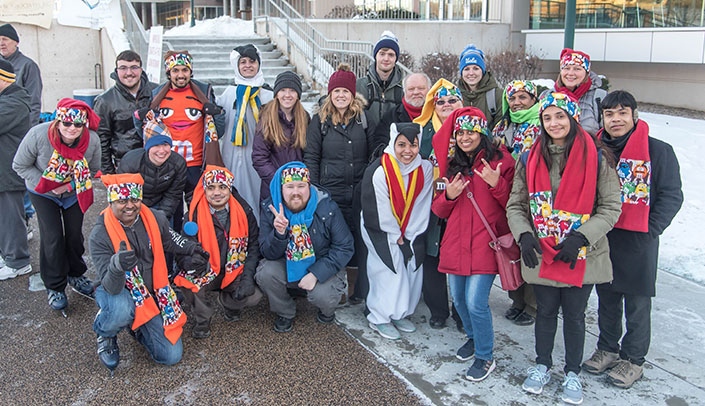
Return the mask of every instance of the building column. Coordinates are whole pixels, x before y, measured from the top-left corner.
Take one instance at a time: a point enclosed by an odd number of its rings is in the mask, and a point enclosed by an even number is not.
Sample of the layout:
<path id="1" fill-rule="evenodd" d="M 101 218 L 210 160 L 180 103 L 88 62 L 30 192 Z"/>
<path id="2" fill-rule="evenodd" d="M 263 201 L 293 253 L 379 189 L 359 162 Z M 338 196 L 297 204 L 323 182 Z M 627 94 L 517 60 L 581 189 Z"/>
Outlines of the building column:
<path id="1" fill-rule="evenodd" d="M 159 25 L 158 20 L 157 3 L 152 2 L 151 5 L 151 18 L 152 26 L 154 26 Z"/>

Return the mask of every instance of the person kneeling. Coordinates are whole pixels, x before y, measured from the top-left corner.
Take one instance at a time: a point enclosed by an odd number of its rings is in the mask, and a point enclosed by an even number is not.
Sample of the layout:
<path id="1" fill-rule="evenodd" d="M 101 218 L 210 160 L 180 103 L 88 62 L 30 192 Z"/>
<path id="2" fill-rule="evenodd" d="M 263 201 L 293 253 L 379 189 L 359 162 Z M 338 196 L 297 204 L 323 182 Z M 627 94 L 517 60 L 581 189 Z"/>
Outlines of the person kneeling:
<path id="1" fill-rule="evenodd" d="M 302 289 L 307 292 L 308 301 L 318 308 L 317 320 L 322 323 L 332 323 L 335 319 L 335 309 L 346 288 L 346 275 L 345 266 L 352 257 L 354 244 L 352 235 L 339 208 L 328 192 L 311 184 L 309 170 L 302 162 L 292 161 L 279 168 L 270 184 L 271 197 L 261 203 L 261 230 L 259 242 L 263 258 L 257 270 L 255 278 L 259 286 L 268 298 L 271 311 L 277 315 L 274 324 L 275 332 L 287 332 L 291 330 L 296 311 L 296 305 L 286 288 Z"/>
<path id="2" fill-rule="evenodd" d="M 232 189 L 234 175 L 224 167 L 208 165 L 195 189 L 189 212 L 189 220 L 197 224 L 197 239 L 210 254 L 209 265 L 206 274 L 200 275 L 190 272 L 193 267 L 186 257 L 180 266 L 183 270 L 177 275 L 174 281 L 177 286 L 183 287 L 185 302 L 190 310 L 189 314 L 195 318 L 195 325 L 192 331 L 192 336 L 198 339 L 210 337 L 210 321 L 214 311 L 206 298 L 206 292 L 219 290 L 218 301 L 223 308 L 225 321 L 238 321 L 243 308 L 255 306 L 262 299 L 262 293 L 255 286 L 254 275 L 259 258 L 258 234 L 259 230 L 252 209 L 238 193 Z M 187 229 L 192 223 L 185 223 L 185 233 L 190 234 Z"/>
<path id="3" fill-rule="evenodd" d="M 191 256 L 191 262 L 206 264 L 209 256 L 198 243 L 187 240 L 169 228 L 168 221 L 161 212 L 153 212 L 142 203 L 142 188 L 144 182 L 140 174 L 103 175 L 102 180 L 107 189 L 109 206 L 98 218 L 89 238 L 90 253 L 100 282 L 95 294 L 99 310 L 92 326 L 97 335 L 98 355 L 102 363 L 112 372 L 119 364 L 119 349 L 117 343 L 117 333 L 124 328 L 130 327 L 136 340 L 144 346 L 156 363 L 172 365 L 180 361 L 183 351 L 181 336 L 186 317 L 174 292 L 169 283 L 165 256 L 165 252 Z"/>

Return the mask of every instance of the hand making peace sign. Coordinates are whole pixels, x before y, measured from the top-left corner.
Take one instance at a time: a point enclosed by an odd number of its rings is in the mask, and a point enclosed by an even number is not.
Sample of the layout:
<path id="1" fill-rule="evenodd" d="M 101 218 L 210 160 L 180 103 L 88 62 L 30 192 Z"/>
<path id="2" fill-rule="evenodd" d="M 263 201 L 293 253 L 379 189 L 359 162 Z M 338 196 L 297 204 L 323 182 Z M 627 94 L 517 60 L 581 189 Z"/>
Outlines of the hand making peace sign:
<path id="1" fill-rule="evenodd" d="M 285 235 L 289 222 L 285 216 L 283 206 L 281 202 L 279 205 L 279 211 L 276 210 L 272 204 L 269 205 L 269 209 L 274 215 L 274 220 L 273 225 L 276 231 L 281 235 Z"/>

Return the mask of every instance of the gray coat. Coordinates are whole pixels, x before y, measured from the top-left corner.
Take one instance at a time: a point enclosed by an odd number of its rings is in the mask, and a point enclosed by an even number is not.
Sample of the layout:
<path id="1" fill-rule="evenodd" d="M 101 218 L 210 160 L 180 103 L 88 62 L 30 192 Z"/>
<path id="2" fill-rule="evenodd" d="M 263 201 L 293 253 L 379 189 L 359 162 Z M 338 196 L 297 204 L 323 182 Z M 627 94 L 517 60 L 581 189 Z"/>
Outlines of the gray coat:
<path id="1" fill-rule="evenodd" d="M 592 84 L 590 88 L 579 100 L 579 106 L 581 111 L 579 120 L 581 127 L 590 134 L 594 136 L 601 127 L 600 106 L 601 102 L 607 94 L 605 90 L 600 88 L 602 85 L 602 80 L 598 75 L 591 71 L 589 74 Z M 554 89 L 550 89 L 543 92 L 540 96 L 544 96 L 548 91 L 555 91 Z"/>
<path id="2" fill-rule="evenodd" d="M 589 220 L 578 229 L 587 239 L 589 243 L 586 262 L 586 269 L 583 284 L 593 284 L 610 282 L 613 277 L 609 253 L 609 246 L 606 234 L 611 230 L 618 219 L 621 212 L 621 204 L 620 185 L 614 168 L 602 156 L 599 165 L 595 203 Z M 514 182 L 507 206 L 507 216 L 510 229 L 516 241 L 525 232 L 530 232 L 536 236 L 530 214 L 528 189 L 526 179 L 526 168 L 521 159 L 516 161 Z M 552 164 L 550 174 L 551 186 L 554 197 L 561 181 L 559 170 L 562 161 L 564 148 L 556 145 L 550 145 Z M 540 265 L 534 268 L 528 268 L 522 260 L 522 276 L 527 283 L 558 287 L 569 287 L 569 285 L 538 277 Z M 539 265 L 542 257 L 538 254 Z"/>
<path id="3" fill-rule="evenodd" d="M 31 114 L 30 118 L 32 126 L 39 123 L 42 104 L 42 93 L 43 85 L 40 70 L 38 66 L 33 60 L 26 56 L 17 48 L 16 52 L 6 58 L 0 55 L 0 59 L 4 59 L 11 63 L 16 75 L 16 84 L 26 89 L 30 96 L 31 102 Z"/>
<path id="4" fill-rule="evenodd" d="M 35 189 L 39 182 L 44 171 L 47 167 L 54 150 L 49 141 L 48 136 L 48 130 L 51 122 L 46 122 L 38 125 L 31 128 L 21 143 L 13 161 L 12 167 L 25 181 L 26 188 L 31 191 Z M 101 161 L 101 151 L 100 140 L 96 132 L 89 130 L 90 142 L 85 155 L 92 177 L 100 169 Z M 73 190 L 64 194 L 59 198 L 65 198 L 76 192 Z M 53 194 L 47 196 L 55 197 Z"/>

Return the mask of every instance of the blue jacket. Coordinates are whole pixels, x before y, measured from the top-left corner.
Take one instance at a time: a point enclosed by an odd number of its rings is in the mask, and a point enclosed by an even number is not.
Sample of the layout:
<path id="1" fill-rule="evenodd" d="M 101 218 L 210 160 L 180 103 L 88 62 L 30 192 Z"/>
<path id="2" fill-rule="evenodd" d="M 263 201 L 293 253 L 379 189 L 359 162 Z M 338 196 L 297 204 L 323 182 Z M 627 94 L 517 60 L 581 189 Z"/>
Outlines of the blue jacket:
<path id="1" fill-rule="evenodd" d="M 317 261 L 307 270 L 316 276 L 319 282 L 323 283 L 344 268 L 352 257 L 354 250 L 354 242 L 353 237 L 338 206 L 330 197 L 329 193 L 323 189 L 316 188 L 318 195 L 318 205 L 315 212 L 313 221 L 309 230 Z M 278 260 L 284 258 L 288 242 L 288 236 L 279 234 L 273 227 L 274 216 L 269 207 L 272 203 L 271 196 L 261 203 L 259 243 L 262 256 L 269 260 Z"/>

